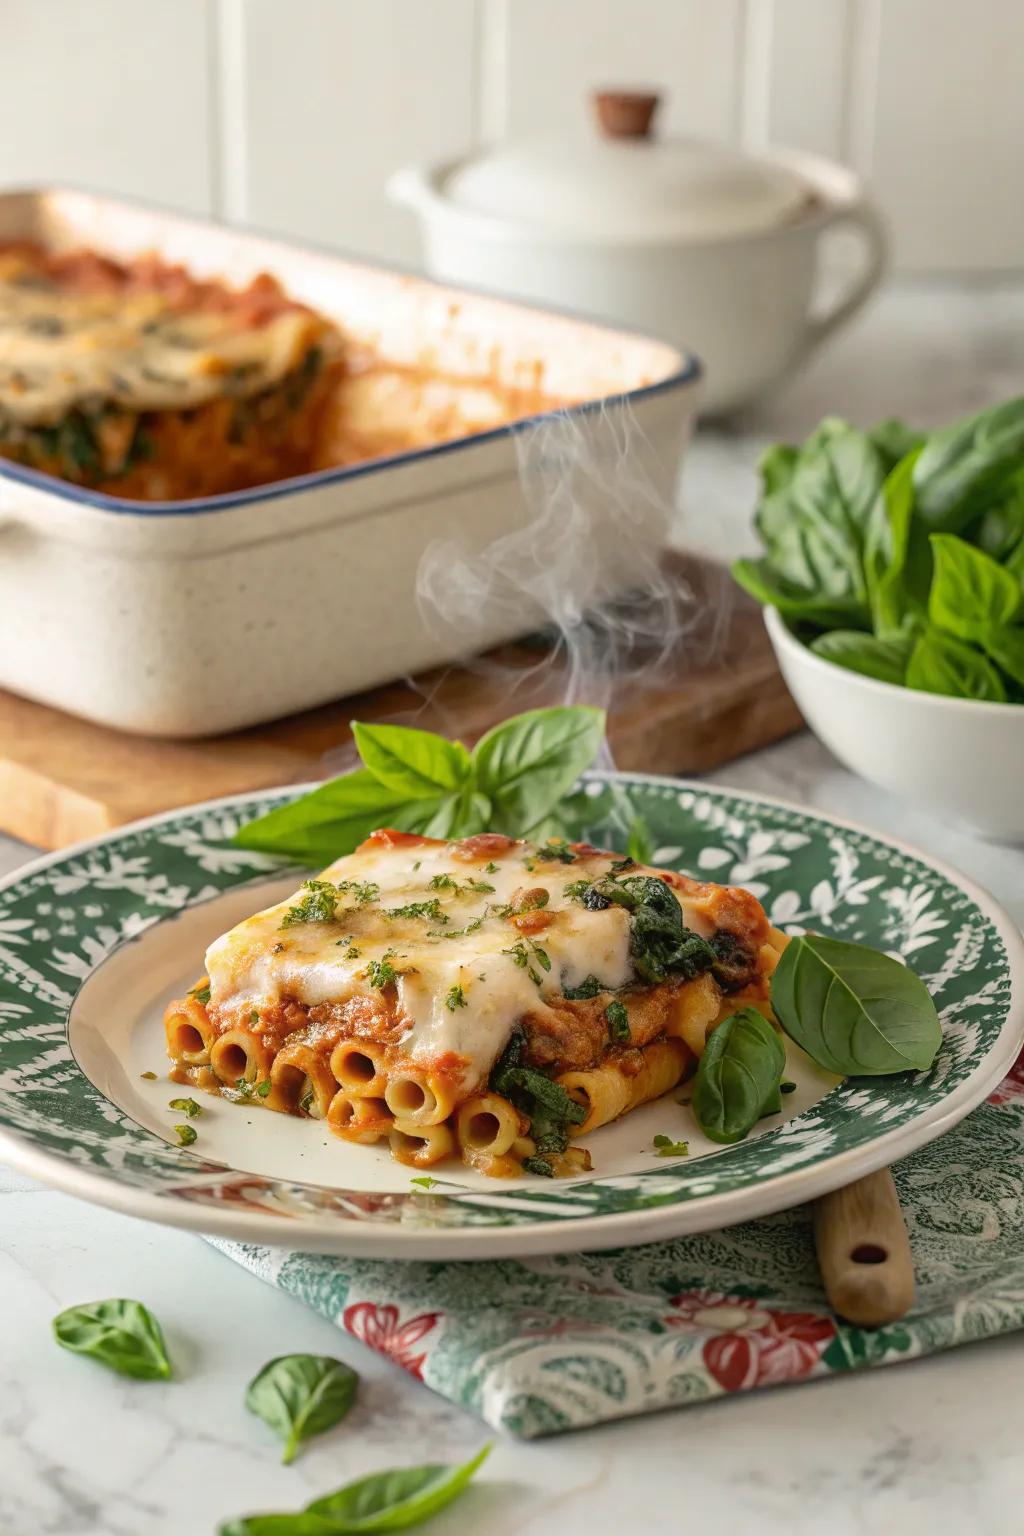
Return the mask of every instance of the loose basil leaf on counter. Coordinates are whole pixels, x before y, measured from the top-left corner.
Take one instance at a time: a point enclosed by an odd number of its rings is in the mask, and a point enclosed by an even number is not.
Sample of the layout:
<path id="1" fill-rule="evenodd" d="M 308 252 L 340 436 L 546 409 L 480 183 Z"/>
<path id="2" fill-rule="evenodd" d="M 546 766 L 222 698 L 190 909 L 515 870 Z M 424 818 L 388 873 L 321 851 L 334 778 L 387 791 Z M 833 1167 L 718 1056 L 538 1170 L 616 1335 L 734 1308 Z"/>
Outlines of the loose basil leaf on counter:
<path id="1" fill-rule="evenodd" d="M 694 1077 L 691 1106 L 702 1131 L 713 1141 L 729 1144 L 743 1139 L 761 1117 L 780 1108 L 780 1082 L 786 1059 L 785 1048 L 775 1028 L 754 1008 L 744 1008 L 729 1016 L 711 1033 Z"/>
<path id="2" fill-rule="evenodd" d="M 903 685 L 913 641 L 909 636 L 884 641 L 859 631 L 833 630 L 817 637 L 811 642 L 810 649 L 827 661 L 881 681 Z"/>
<path id="3" fill-rule="evenodd" d="M 111 1299 L 72 1307 L 62 1312 L 52 1322 L 57 1343 L 70 1351 L 91 1357 L 122 1375 L 141 1380 L 170 1379 L 171 1368 L 162 1331 L 155 1317 L 142 1303 L 129 1299 Z"/>
<path id="4" fill-rule="evenodd" d="M 566 706 L 530 711 L 511 718 L 482 736 L 471 755 L 476 787 L 492 801 L 492 829 L 515 837 L 547 817 L 597 755 L 605 735 L 605 712 L 589 706 Z"/>
<path id="5" fill-rule="evenodd" d="M 388 1470 L 365 1477 L 309 1504 L 304 1510 L 291 1514 L 254 1515 L 222 1525 L 217 1536 L 362 1536 L 408 1528 L 426 1521 L 461 1495 L 493 1447 L 487 1443 L 477 1455 L 461 1466 L 436 1465 Z"/>
<path id="6" fill-rule="evenodd" d="M 985 657 L 968 645 L 935 629 L 929 629 L 918 639 L 908 661 L 905 681 L 908 688 L 961 698 L 1000 702 L 1006 702 L 1006 690 L 998 671 Z"/>
<path id="7" fill-rule="evenodd" d="M 387 724 L 375 725 L 353 721 L 352 731 L 359 754 L 368 771 L 383 785 L 406 798 L 422 799 L 460 789 L 469 776 L 471 758 L 461 743 L 421 729 Z"/>
<path id="8" fill-rule="evenodd" d="M 933 1000 L 921 979 L 902 963 L 865 945 L 805 934 L 790 940 L 771 979 L 772 1009 L 787 1034 L 822 1067 L 840 1075 L 883 1075 L 930 1068 L 942 1041 L 941 1026 Z"/>
<path id="9" fill-rule="evenodd" d="M 1024 598 L 1020 583 L 994 559 L 954 535 L 938 534 L 930 537 L 934 566 L 928 606 L 929 618 L 934 625 L 964 641 L 980 642 L 988 629 L 1011 624 Z"/>
<path id="10" fill-rule="evenodd" d="M 330 1429 L 344 1418 L 354 1404 L 358 1381 L 357 1373 L 342 1362 L 331 1357 L 294 1354 L 275 1358 L 267 1363 L 250 1383 L 245 1394 L 245 1406 L 276 1431 L 285 1443 L 283 1463 L 291 1463 L 301 1442 Z"/>

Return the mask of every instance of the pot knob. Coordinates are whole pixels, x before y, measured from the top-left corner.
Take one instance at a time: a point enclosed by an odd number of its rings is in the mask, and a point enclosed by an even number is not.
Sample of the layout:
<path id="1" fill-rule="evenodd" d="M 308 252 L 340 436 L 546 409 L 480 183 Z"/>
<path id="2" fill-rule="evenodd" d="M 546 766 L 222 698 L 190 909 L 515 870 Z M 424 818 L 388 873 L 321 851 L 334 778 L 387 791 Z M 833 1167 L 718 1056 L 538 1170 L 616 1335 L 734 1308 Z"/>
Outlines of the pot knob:
<path id="1" fill-rule="evenodd" d="M 649 137 L 653 119 L 661 100 L 659 93 L 615 90 L 599 90 L 592 93 L 592 102 L 601 131 L 607 137 L 615 139 L 640 139 Z"/>

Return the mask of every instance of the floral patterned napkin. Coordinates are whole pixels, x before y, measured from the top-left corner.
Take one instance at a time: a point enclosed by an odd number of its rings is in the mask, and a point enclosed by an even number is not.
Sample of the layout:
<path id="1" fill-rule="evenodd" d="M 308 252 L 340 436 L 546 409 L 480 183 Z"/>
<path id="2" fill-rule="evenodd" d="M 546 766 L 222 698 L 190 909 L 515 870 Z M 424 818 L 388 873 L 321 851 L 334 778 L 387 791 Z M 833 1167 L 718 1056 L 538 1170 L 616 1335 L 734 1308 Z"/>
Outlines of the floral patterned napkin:
<path id="1" fill-rule="evenodd" d="M 262 1278 L 296 1296 L 445 1396 L 477 1412 L 494 1428 L 529 1438 L 733 1392 L 909 1359 L 1024 1326 L 1024 1055 L 990 1100 L 949 1133 L 893 1168 L 906 1217 L 918 1276 L 915 1310 L 899 1324 L 870 1332 L 843 1324 L 828 1310 L 817 1271 L 808 1210 L 802 1208 L 706 1235 L 615 1251 L 503 1262 L 414 1263 L 350 1260 L 221 1242 L 216 1245 Z"/>

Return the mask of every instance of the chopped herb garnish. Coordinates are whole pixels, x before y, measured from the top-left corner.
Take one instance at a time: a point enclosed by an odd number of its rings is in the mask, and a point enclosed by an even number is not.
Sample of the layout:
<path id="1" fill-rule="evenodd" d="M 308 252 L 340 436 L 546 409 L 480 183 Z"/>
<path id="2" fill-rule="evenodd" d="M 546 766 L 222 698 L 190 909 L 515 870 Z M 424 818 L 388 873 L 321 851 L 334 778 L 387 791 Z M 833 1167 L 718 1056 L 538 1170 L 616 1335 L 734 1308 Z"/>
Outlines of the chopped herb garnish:
<path id="1" fill-rule="evenodd" d="M 620 1001 L 612 1001 L 605 1010 L 605 1015 L 609 1028 L 609 1035 L 612 1040 L 623 1042 L 631 1039 L 631 1034 L 627 1010 Z"/>
<path id="2" fill-rule="evenodd" d="M 458 889 L 458 883 L 451 874 L 445 873 L 438 873 L 433 876 L 428 883 L 428 888 L 436 891 L 445 890 L 450 890 L 454 891 Z"/>
<path id="3" fill-rule="evenodd" d="M 414 872 L 418 871 L 421 865 L 422 860 L 418 860 L 413 863 L 412 868 Z"/>
<path id="4" fill-rule="evenodd" d="M 280 926 L 286 928 L 304 923 L 317 922 L 328 922 L 333 920 L 339 898 L 339 888 L 328 881 L 308 880 L 303 883 L 303 887 L 308 893 L 301 901 L 287 910 Z"/>
<path id="5" fill-rule="evenodd" d="M 311 1086 L 300 1098 L 298 1102 L 298 1107 L 304 1114 L 310 1115 L 314 1101 L 314 1091 Z"/>
<path id="6" fill-rule="evenodd" d="M 272 1089 L 271 1079 L 267 1078 L 258 1083 L 255 1089 L 256 1095 L 261 1098 L 266 1098 L 270 1093 Z"/>
<path id="7" fill-rule="evenodd" d="M 361 951 L 354 944 L 350 944 L 345 951 L 343 958 L 348 959 L 355 959 L 360 957 Z"/>
<path id="8" fill-rule="evenodd" d="M 169 1101 L 169 1108 L 185 1115 L 189 1119 L 197 1118 L 202 1112 L 201 1106 L 192 1097 L 178 1098 Z"/>
<path id="9" fill-rule="evenodd" d="M 493 862 L 488 862 L 484 867 L 484 872 L 490 874 L 494 874 L 498 872 L 499 866 Z"/>
<path id="10" fill-rule="evenodd" d="M 564 889 L 564 895 L 571 900 L 583 905 L 587 892 L 591 889 L 591 882 L 585 879 L 578 879 L 568 884 Z"/>
<path id="11" fill-rule="evenodd" d="M 475 932 L 482 926 L 483 917 L 475 919 L 461 929 L 449 930 L 444 933 L 428 932 L 428 938 L 444 938 L 455 939 Z"/>
<path id="12" fill-rule="evenodd" d="M 183 1147 L 193 1144 L 197 1139 L 197 1133 L 195 1128 L 188 1124 L 180 1124 L 173 1127 L 178 1139 L 179 1145 Z"/>
<path id="13" fill-rule="evenodd" d="M 145 1071 L 140 1074 L 141 1078 L 148 1081 L 152 1081 L 157 1080 L 157 1074 L 153 1071 Z"/>
<path id="14" fill-rule="evenodd" d="M 591 999 L 608 989 L 595 975 L 590 974 L 576 987 L 563 987 L 563 996 L 568 1000 L 582 1000 Z"/>
<path id="15" fill-rule="evenodd" d="M 447 924 L 449 920 L 446 914 L 441 907 L 439 900 L 435 897 L 429 900 L 409 903 L 404 906 L 385 910 L 385 915 L 389 918 L 414 918 L 423 917 L 439 924 Z"/>
<path id="16" fill-rule="evenodd" d="M 412 1178 L 410 1182 L 414 1186 L 421 1189 L 428 1190 L 432 1189 L 438 1185 L 440 1181 L 430 1176 L 418 1176 Z"/>
<path id="17" fill-rule="evenodd" d="M 789 1094 L 797 1090 L 797 1084 L 789 1080 L 783 1080 L 778 1087 L 781 1094 Z"/>
<path id="18" fill-rule="evenodd" d="M 445 999 L 446 1006 L 449 1011 L 455 1012 L 457 1008 L 463 1008 L 468 1006 L 465 999 L 463 989 L 461 985 L 454 984 L 448 989 Z"/>
<path id="19" fill-rule="evenodd" d="M 551 960 L 544 950 L 531 942 L 520 940 L 510 948 L 501 952 L 513 958 L 517 967 L 525 969 L 537 986 L 542 985 L 542 978 L 535 968 L 534 961 L 541 966 L 544 971 L 551 971 Z"/>
<path id="20" fill-rule="evenodd" d="M 340 881 L 337 887 L 338 891 L 352 896 L 357 906 L 369 905 L 379 897 L 379 885 L 373 882 L 362 882 Z"/>
<path id="21" fill-rule="evenodd" d="M 397 974 L 391 962 L 396 952 L 389 949 L 380 960 L 371 960 L 368 964 L 366 974 L 371 986 L 379 990 L 390 984 L 394 984 L 397 980 Z"/>
<path id="22" fill-rule="evenodd" d="M 554 1177 L 554 1168 L 548 1160 L 538 1155 L 532 1155 L 523 1159 L 522 1168 L 526 1172 L 545 1177 Z"/>
<path id="23" fill-rule="evenodd" d="M 553 838 L 536 850 L 536 857 L 543 860 L 550 860 L 570 864 L 576 861 L 576 855 L 565 838 Z"/>
<path id="24" fill-rule="evenodd" d="M 495 888 L 492 884 L 482 881 L 471 879 L 466 882 L 466 888 L 474 892 L 488 894 L 494 893 Z"/>
<path id="25" fill-rule="evenodd" d="M 249 1018 L 250 1024 L 257 1024 L 260 1020 L 260 1015 L 258 1010 L 254 1008 L 250 1011 Z"/>
<path id="26" fill-rule="evenodd" d="M 653 1145 L 658 1156 L 683 1156 L 688 1155 L 688 1142 L 681 1140 L 675 1140 L 665 1135 L 656 1135 L 653 1139 Z"/>
<path id="27" fill-rule="evenodd" d="M 206 981 L 190 991 L 188 995 L 196 999 L 200 1004 L 205 1005 L 209 1003 L 211 994 L 210 987 L 210 983 Z"/>

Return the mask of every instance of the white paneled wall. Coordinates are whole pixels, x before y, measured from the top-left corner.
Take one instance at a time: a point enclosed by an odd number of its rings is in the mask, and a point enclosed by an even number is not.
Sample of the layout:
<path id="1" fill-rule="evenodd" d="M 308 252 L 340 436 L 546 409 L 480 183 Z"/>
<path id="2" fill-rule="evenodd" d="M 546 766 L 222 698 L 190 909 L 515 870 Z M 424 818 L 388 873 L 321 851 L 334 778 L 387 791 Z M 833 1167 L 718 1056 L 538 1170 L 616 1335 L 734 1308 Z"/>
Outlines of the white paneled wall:
<path id="1" fill-rule="evenodd" d="M 0 184 L 63 180 L 136 195 L 408 263 L 417 259 L 412 219 L 388 205 L 383 189 L 388 175 L 403 163 L 453 154 L 509 134 L 589 132 L 585 95 L 594 84 L 655 85 L 666 93 L 661 129 L 729 139 L 753 148 L 786 143 L 841 158 L 869 176 L 895 230 L 897 264 L 909 270 L 993 271 L 1024 266 L 1024 0 L 0 0 Z"/>

